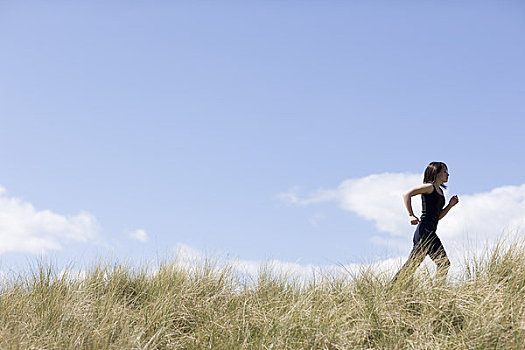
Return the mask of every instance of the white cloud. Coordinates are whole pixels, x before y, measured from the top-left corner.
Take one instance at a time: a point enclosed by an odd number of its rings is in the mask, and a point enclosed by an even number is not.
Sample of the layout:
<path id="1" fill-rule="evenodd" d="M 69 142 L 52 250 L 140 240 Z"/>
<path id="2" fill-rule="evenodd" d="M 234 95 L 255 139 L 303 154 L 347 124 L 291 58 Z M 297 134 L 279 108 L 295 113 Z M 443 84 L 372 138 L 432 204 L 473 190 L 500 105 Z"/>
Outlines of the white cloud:
<path id="1" fill-rule="evenodd" d="M 421 174 L 401 173 L 384 173 L 344 181 L 334 190 L 320 190 L 304 197 L 299 196 L 296 190 L 278 196 L 282 199 L 298 205 L 307 205 L 325 201 L 337 201 L 342 208 L 373 222 L 378 231 L 385 233 L 386 237 L 373 236 L 372 241 L 378 244 L 385 244 L 395 248 L 405 245 L 408 251 L 411 247 L 411 240 L 415 227 L 409 224 L 406 210 L 402 200 L 402 194 L 412 187 L 422 183 Z M 520 186 L 507 186 L 496 188 L 491 191 L 469 195 L 459 195 L 460 201 L 439 224 L 438 233 L 450 255 L 457 259 L 462 258 L 465 250 L 478 251 L 501 239 L 504 234 L 516 234 L 525 228 L 525 184 Z M 415 196 L 412 201 L 415 213 L 421 213 L 421 199 Z"/>
<path id="2" fill-rule="evenodd" d="M 346 210 L 354 212 L 365 219 L 374 221 L 377 229 L 382 232 L 389 233 L 396 236 L 404 236 L 407 230 L 407 215 L 402 200 L 402 194 L 408 190 L 421 182 L 421 175 L 415 174 L 398 174 L 386 173 L 384 174 L 372 175 L 362 178 L 345 180 L 337 189 L 338 197 L 341 207 Z M 416 212 L 420 210 L 419 201 L 413 201 L 413 205 Z"/>
<path id="3" fill-rule="evenodd" d="M 460 196 L 460 204 L 456 207 L 450 213 L 440 224 L 441 236 L 445 238 L 455 238 L 468 235 L 470 240 L 475 239 L 482 242 L 491 240 L 499 237 L 504 233 L 513 233 L 525 228 L 525 184 L 520 186 L 508 186 L 496 188 L 489 192 Z"/>
<path id="4" fill-rule="evenodd" d="M 296 277 L 304 281 L 309 280 L 313 278 L 332 277 L 357 274 L 364 269 L 372 269 L 377 272 L 393 275 L 402 264 L 401 258 L 394 258 L 367 264 L 326 265 L 302 264 L 277 260 L 262 261 L 235 259 L 229 258 L 223 259 L 207 256 L 204 252 L 184 244 L 178 244 L 175 248 L 175 261 L 177 265 L 186 268 L 192 268 L 202 266 L 207 260 L 216 261 L 233 268 L 235 272 L 240 273 L 253 279 L 257 278 L 262 270 L 266 269 L 274 274 L 289 275 Z"/>
<path id="5" fill-rule="evenodd" d="M 149 239 L 149 237 L 147 233 L 142 229 L 138 229 L 129 233 L 129 237 L 142 243 L 144 243 L 148 241 Z"/>
<path id="6" fill-rule="evenodd" d="M 402 194 L 412 187 L 421 183 L 421 175 L 415 174 L 398 174 L 386 173 L 372 175 L 362 178 L 345 180 L 334 190 L 321 189 L 303 197 L 297 194 L 297 189 L 293 189 L 289 192 L 277 195 L 278 198 L 290 203 L 303 206 L 328 201 L 337 201 L 343 209 L 353 212 L 365 219 L 373 221 L 378 230 L 396 236 L 406 236 L 407 218 L 402 201 Z M 419 201 L 413 201 L 414 211 L 420 211 L 421 206 Z"/>
<path id="7" fill-rule="evenodd" d="M 95 217 L 88 212 L 80 212 L 79 214 L 66 216 L 54 213 L 48 210 L 37 211 L 33 205 L 18 198 L 7 197 L 5 189 L 0 186 L 0 254 L 6 252 L 43 253 L 49 250 L 60 250 L 65 242 L 72 241 L 85 242 L 95 238 L 100 230 Z"/>
<path id="8" fill-rule="evenodd" d="M 202 252 L 187 245 L 183 244 L 177 244 L 175 247 L 175 261 L 177 265 L 190 268 L 197 265 L 203 264 L 207 259 L 206 255 Z"/>

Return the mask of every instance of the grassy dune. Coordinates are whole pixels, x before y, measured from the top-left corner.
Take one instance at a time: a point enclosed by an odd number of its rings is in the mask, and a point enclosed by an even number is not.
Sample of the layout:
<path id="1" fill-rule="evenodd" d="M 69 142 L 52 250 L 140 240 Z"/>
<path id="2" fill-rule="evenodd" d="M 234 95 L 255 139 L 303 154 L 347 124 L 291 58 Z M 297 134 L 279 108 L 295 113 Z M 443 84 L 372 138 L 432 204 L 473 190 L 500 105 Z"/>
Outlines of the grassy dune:
<path id="1" fill-rule="evenodd" d="M 94 267 L 81 278 L 57 272 L 50 267 L 41 266 L 28 275 L 3 282 L 0 300 L 0 349 L 7 349 L 521 349 L 525 349 L 525 250 L 522 244 L 516 244 L 509 248 L 496 248 L 483 259 L 465 263 L 462 281 L 443 283 L 422 272 L 391 287 L 389 276 L 369 270 L 354 276 L 317 278 L 306 283 L 262 269 L 255 281 L 243 281 L 230 266 L 205 265 L 189 269 L 166 263 L 153 273 L 118 265 Z"/>

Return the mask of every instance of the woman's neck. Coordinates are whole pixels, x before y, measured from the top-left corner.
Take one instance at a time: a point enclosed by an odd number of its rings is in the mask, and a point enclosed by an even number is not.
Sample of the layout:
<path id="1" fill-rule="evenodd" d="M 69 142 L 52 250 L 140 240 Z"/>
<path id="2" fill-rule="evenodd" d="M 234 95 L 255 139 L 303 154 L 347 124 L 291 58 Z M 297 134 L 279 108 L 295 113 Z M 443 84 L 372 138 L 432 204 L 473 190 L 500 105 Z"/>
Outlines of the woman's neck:
<path id="1" fill-rule="evenodd" d="M 441 188 L 440 189 L 442 182 L 434 182 L 433 184 L 435 188 L 435 189 L 440 195 L 444 196 L 444 194 Z"/>

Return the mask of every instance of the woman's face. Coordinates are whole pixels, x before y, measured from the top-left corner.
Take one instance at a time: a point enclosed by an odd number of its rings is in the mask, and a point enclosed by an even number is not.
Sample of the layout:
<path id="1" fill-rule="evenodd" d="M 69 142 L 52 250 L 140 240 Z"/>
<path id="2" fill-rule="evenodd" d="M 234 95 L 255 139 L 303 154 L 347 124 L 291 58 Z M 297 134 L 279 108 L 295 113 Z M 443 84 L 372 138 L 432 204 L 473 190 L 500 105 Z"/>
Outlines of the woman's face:
<path id="1" fill-rule="evenodd" d="M 444 183 L 448 181 L 449 173 L 447 168 L 443 167 L 443 169 L 438 173 L 437 178 L 441 183 Z"/>

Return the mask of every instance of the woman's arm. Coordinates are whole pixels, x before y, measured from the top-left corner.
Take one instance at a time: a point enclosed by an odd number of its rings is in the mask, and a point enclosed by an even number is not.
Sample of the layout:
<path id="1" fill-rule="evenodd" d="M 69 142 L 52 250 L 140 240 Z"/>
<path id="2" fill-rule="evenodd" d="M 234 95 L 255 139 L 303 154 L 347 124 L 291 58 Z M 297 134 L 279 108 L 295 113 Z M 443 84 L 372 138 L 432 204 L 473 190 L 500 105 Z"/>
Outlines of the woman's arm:
<path id="1" fill-rule="evenodd" d="M 430 194 L 433 190 L 433 184 L 422 184 L 424 185 L 417 186 L 411 189 L 403 195 L 403 200 L 406 208 L 408 212 L 410 221 L 412 225 L 416 225 L 419 223 L 419 219 L 414 215 L 411 200 L 413 196 L 425 193 L 426 194 Z"/>
<path id="2" fill-rule="evenodd" d="M 457 204 L 458 204 L 459 200 L 457 196 L 458 195 L 454 195 L 450 200 L 448 205 L 444 208 L 442 210 L 439 216 L 439 220 L 443 218 L 450 210 L 451 208 Z"/>

